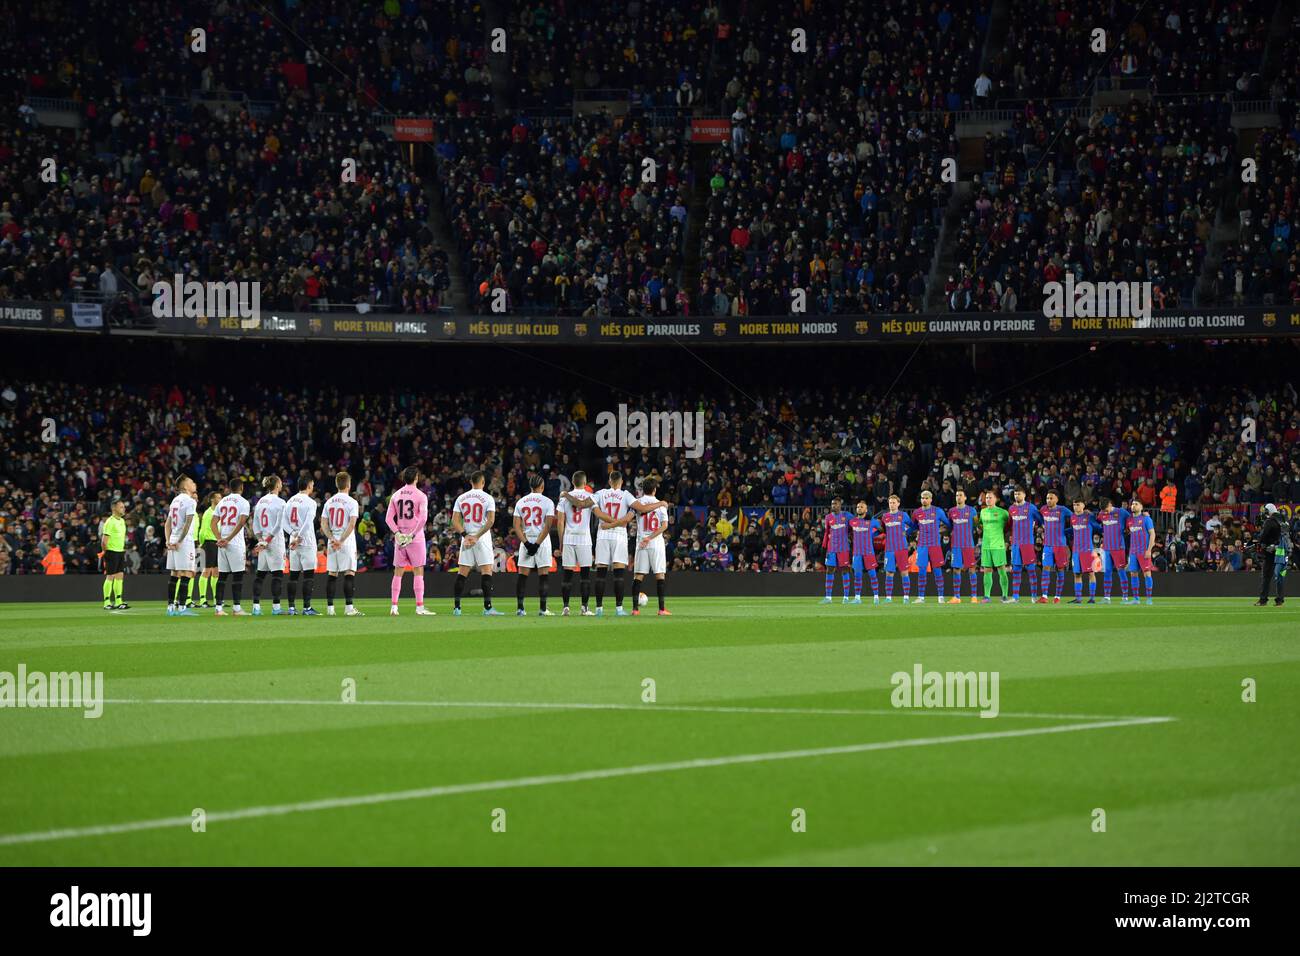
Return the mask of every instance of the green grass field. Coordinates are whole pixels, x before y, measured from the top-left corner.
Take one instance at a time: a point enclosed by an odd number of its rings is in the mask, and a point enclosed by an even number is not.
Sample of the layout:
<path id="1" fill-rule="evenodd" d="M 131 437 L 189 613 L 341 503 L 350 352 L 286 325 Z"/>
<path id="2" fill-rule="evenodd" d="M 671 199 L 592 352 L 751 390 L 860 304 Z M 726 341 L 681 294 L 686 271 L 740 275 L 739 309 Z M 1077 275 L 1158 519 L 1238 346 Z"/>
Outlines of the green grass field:
<path id="1" fill-rule="evenodd" d="M 0 865 L 265 864 L 1005 864 L 1232 865 L 1300 863 L 1300 605 L 1259 610 L 1246 600 L 1174 599 L 1147 606 L 822 606 L 810 599 L 676 599 L 673 618 L 482 618 L 474 601 L 460 619 L 440 600 L 437 618 L 387 617 L 384 602 L 362 602 L 365 618 L 166 619 L 155 602 L 111 615 L 92 605 L 10 605 L 0 609 L 0 672 L 103 671 L 106 702 L 98 720 L 71 709 L 0 709 Z M 894 709 L 891 674 L 924 670 L 999 672 L 999 717 L 984 720 L 975 711 Z M 1256 684 L 1257 702 L 1242 702 L 1245 678 Z M 204 833 L 190 826 L 196 807 L 207 814 Z M 342 701 L 347 679 L 355 680 L 356 702 Z M 643 702 L 644 680 L 654 680 L 655 702 Z M 1105 811 L 1105 832 L 1094 832 L 1094 809 Z M 796 809 L 804 810 L 805 832 L 795 832 Z"/>

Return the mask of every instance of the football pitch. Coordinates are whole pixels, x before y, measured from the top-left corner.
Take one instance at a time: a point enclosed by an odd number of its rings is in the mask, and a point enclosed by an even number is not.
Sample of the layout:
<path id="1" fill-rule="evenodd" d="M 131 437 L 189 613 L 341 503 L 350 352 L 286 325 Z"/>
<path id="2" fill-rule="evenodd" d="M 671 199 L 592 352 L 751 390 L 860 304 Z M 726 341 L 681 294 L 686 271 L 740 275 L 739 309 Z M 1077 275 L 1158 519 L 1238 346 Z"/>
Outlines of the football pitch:
<path id="1" fill-rule="evenodd" d="M 110 614 L 91 604 L 29 604 L 0 607 L 0 673 L 103 672 L 102 715 L 87 718 L 84 707 L 0 708 L 0 865 L 543 865 L 1295 865 L 1300 863 L 1300 605 L 1253 609 L 1245 599 L 1170 599 L 1151 606 L 919 605 L 820 606 L 816 592 L 806 599 L 670 598 L 671 618 L 642 618 L 538 618 L 532 593 L 529 618 L 483 618 L 475 600 L 455 619 L 448 601 L 432 601 L 437 617 L 387 616 L 385 601 L 359 602 L 366 617 L 166 618 L 155 601 Z M 997 705 L 967 700 L 962 707 L 896 707 L 896 674 L 977 674 Z"/>

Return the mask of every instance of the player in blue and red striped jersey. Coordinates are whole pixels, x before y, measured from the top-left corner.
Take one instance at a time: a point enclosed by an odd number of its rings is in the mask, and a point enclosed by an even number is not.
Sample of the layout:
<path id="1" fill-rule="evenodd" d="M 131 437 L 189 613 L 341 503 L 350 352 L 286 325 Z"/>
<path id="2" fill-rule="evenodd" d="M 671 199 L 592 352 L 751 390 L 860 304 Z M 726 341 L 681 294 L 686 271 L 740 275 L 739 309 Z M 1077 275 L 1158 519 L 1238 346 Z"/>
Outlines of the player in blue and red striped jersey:
<path id="1" fill-rule="evenodd" d="M 936 581 L 937 601 L 941 606 L 944 602 L 944 581 L 943 574 L 944 560 L 941 537 L 941 526 L 951 528 L 951 522 L 946 512 L 933 506 L 933 493 L 927 490 L 920 492 L 921 506 L 913 511 L 911 516 L 917 528 L 916 551 L 918 574 L 917 603 L 923 602 L 925 598 L 927 572 L 932 570 Z"/>
<path id="2" fill-rule="evenodd" d="M 854 576 L 855 597 L 852 603 L 862 604 L 863 576 L 864 569 L 869 573 L 874 604 L 879 604 L 880 600 L 878 575 L 874 544 L 874 537 L 877 532 L 882 530 L 878 521 L 869 517 L 867 503 L 859 500 L 855 509 L 856 513 L 849 523 L 852 542 L 852 564 Z"/>
<path id="3" fill-rule="evenodd" d="M 831 603 L 836 570 L 840 569 L 843 585 L 843 603 L 850 603 L 850 576 L 851 570 L 849 532 L 850 514 L 842 509 L 842 499 L 836 495 L 831 502 L 831 509 L 824 519 L 824 533 L 822 545 L 826 555 L 825 595 L 821 603 Z"/>
<path id="4" fill-rule="evenodd" d="M 1127 601 L 1129 588 L 1125 534 L 1130 513 L 1125 508 L 1116 508 L 1110 500 L 1104 497 L 1098 519 L 1102 526 L 1103 536 L 1104 568 L 1104 599 L 1107 604 L 1111 602 L 1111 577 L 1112 571 L 1118 575 L 1123 599 Z"/>
<path id="5" fill-rule="evenodd" d="M 1086 504 L 1081 497 L 1073 501 L 1073 511 L 1070 518 L 1073 582 L 1075 596 L 1070 604 L 1082 604 L 1083 584 L 1083 574 L 1087 575 L 1089 587 L 1088 604 L 1094 604 L 1097 587 L 1096 572 L 1096 556 L 1093 546 L 1093 535 L 1102 531 L 1102 527 L 1093 514 L 1086 509 Z"/>
<path id="6" fill-rule="evenodd" d="M 1048 491 L 1045 506 L 1041 509 L 1044 531 L 1042 562 L 1043 566 L 1040 591 L 1038 603 L 1048 603 L 1052 569 L 1056 570 L 1056 593 L 1052 603 L 1060 603 L 1064 589 L 1066 568 L 1069 563 L 1070 556 L 1066 533 L 1070 524 L 1070 510 L 1059 504 L 1059 496 L 1056 491 Z"/>
<path id="7" fill-rule="evenodd" d="M 909 515 L 899 509 L 900 499 L 898 495 L 890 495 L 889 500 L 889 509 L 878 516 L 878 520 L 885 531 L 885 602 L 891 604 L 893 591 L 893 575 L 896 570 L 902 578 L 904 603 L 910 602 L 910 575 L 908 571 L 909 548 L 908 537 L 915 527 L 914 523 Z"/>
<path id="8" fill-rule="evenodd" d="M 972 603 L 978 603 L 979 563 L 974 537 L 974 530 L 978 516 L 977 509 L 967 504 L 966 492 L 959 488 L 955 493 L 956 505 L 948 510 L 951 530 L 949 559 L 953 572 L 953 594 L 948 603 L 961 603 L 961 584 L 962 570 L 969 569 Z"/>
<path id="9" fill-rule="evenodd" d="M 1126 523 L 1129 536 L 1127 571 L 1133 575 L 1131 604 L 1140 604 L 1138 577 L 1140 571 L 1144 577 L 1147 604 L 1153 604 L 1153 566 L 1151 555 L 1155 535 L 1152 519 L 1144 513 L 1141 501 L 1135 498 L 1131 503 L 1131 513 Z"/>
<path id="10" fill-rule="evenodd" d="M 1011 542 L 1012 602 L 1018 602 L 1020 598 L 1022 571 L 1027 571 L 1030 584 L 1031 600 L 1036 599 L 1038 583 L 1036 573 L 1038 558 L 1035 540 L 1035 525 L 1043 522 L 1042 516 L 1035 504 L 1026 501 L 1026 493 L 1024 487 L 1016 487 L 1013 493 L 1013 502 L 1008 509 L 1012 533 Z"/>

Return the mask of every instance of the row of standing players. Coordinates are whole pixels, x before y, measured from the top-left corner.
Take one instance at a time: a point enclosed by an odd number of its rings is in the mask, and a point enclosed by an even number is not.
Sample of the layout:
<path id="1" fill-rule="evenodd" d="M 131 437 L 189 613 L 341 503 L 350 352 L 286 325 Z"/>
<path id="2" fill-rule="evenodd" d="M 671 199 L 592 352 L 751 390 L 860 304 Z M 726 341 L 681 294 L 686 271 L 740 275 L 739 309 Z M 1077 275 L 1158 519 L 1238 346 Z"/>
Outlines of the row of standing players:
<path id="1" fill-rule="evenodd" d="M 1098 573 L 1104 578 L 1104 602 L 1111 602 L 1112 580 L 1118 576 L 1123 603 L 1140 603 L 1139 585 L 1144 586 L 1147 603 L 1153 603 L 1153 523 L 1137 499 L 1126 509 L 1103 497 L 1098 512 L 1090 511 L 1083 500 L 1075 500 L 1071 509 L 1061 504 L 1058 492 L 1048 491 L 1043 508 L 1027 501 L 1025 489 L 1016 487 L 1010 507 L 1000 508 L 995 490 L 981 492 L 979 510 L 967 503 L 964 491 L 956 491 L 956 505 L 946 510 L 934 506 L 931 491 L 922 491 L 920 508 L 902 512 L 898 495 L 890 495 L 888 509 L 872 517 L 864 500 L 857 503 L 855 515 L 842 510 L 842 498 L 833 498 L 830 513 L 824 518 L 823 548 L 826 552 L 825 603 L 831 603 L 836 572 L 843 576 L 843 603 L 862 603 L 863 573 L 869 574 L 874 604 L 881 601 L 876 541 L 883 534 L 884 602 L 892 603 L 895 572 L 901 577 L 904 604 L 910 601 L 913 551 L 917 576 L 917 602 L 924 602 L 928 571 L 934 574 L 938 603 L 945 602 L 944 568 L 953 569 L 953 591 L 947 603 L 962 603 L 962 571 L 969 573 L 972 603 L 991 602 L 994 572 L 999 576 L 1002 603 L 1019 603 L 1024 572 L 1028 574 L 1031 602 L 1061 604 L 1067 567 L 1073 571 L 1073 604 L 1096 603 Z M 945 560 L 942 530 L 948 530 L 948 554 Z M 983 577 L 983 598 L 977 596 L 980 573 Z M 1052 571 L 1056 572 L 1055 597 L 1051 596 Z M 1042 528 L 1041 561 L 1036 534 Z M 1009 548 L 1005 537 L 1008 524 L 1012 533 Z M 1102 539 L 1099 549 L 1093 537 L 1099 533 Z M 1087 601 L 1083 598 L 1085 578 L 1088 586 Z"/>
<path id="2" fill-rule="evenodd" d="M 252 534 L 255 564 L 252 615 L 260 616 L 263 585 L 270 578 L 273 615 L 297 614 L 296 600 L 301 591 L 304 615 L 319 614 L 312 604 L 317 557 L 317 526 L 326 542 L 326 612 L 333 616 L 336 592 L 341 584 L 346 616 L 360 616 L 354 602 L 357 553 L 355 531 L 360 514 L 347 472 L 335 475 L 336 492 L 317 510 L 313 476 L 301 474 L 296 493 L 285 501 L 280 476 L 266 476 L 255 507 L 244 497 L 242 480 L 234 479 L 212 509 L 209 527 L 217 566 L 216 615 L 242 615 L 242 588 L 248 562 L 248 536 Z M 631 616 L 639 616 L 645 577 L 654 577 L 660 615 L 665 615 L 666 532 L 669 503 L 657 499 L 658 480 L 645 478 L 636 497 L 624 489 L 620 473 L 610 473 L 608 487 L 593 494 L 580 470 L 557 504 L 543 494 L 544 478 L 530 474 L 530 491 L 513 508 L 514 530 L 521 543 L 517 557 L 517 614 L 523 616 L 528 577 L 537 573 L 541 616 L 549 616 L 547 576 L 556 558 L 563 568 L 563 615 L 568 616 L 573 575 L 579 575 L 582 616 L 602 616 L 607 574 L 613 581 L 617 616 L 622 616 L 628 555 L 628 524 L 637 523 Z M 428 497 L 419 489 L 420 471 L 412 465 L 401 473 L 402 486 L 390 497 L 384 522 L 394 537 L 390 614 L 396 616 L 404 577 L 411 574 L 416 615 L 434 615 L 425 605 L 423 572 L 428 557 L 424 531 L 428 518 Z M 495 499 L 484 490 L 485 474 L 479 470 L 470 476 L 471 488 L 455 499 L 450 522 L 460 541 L 453 614 L 460 615 L 470 572 L 480 572 L 484 616 L 501 616 L 493 606 L 493 588 Z M 168 510 L 165 530 L 168 576 L 168 616 L 196 616 L 186 599 L 196 572 L 199 519 L 195 481 L 184 475 Z M 593 566 L 595 574 L 596 610 L 589 609 Z M 227 612 L 224 598 L 227 584 L 231 587 L 232 607 Z M 556 530 L 562 546 L 551 548 L 551 530 Z M 598 522 L 593 554 L 591 523 Z M 281 607 L 281 590 L 287 590 L 287 608 Z"/>

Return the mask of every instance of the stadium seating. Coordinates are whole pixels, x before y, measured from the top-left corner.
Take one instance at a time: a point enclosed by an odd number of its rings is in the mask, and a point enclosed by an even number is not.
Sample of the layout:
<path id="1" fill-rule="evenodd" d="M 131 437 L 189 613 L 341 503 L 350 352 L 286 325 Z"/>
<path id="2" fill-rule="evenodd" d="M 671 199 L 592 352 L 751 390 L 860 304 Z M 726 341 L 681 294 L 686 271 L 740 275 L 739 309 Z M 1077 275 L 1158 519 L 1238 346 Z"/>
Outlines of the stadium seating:
<path id="1" fill-rule="evenodd" d="M 1267 500 L 1300 502 L 1300 403 L 1291 387 L 1153 388 L 1135 381 L 1120 388 L 1063 386 L 1002 396 L 962 391 L 952 398 L 906 389 L 882 397 L 871 389 L 843 389 L 834 396 L 777 388 L 758 407 L 719 390 L 661 396 L 661 400 L 703 409 L 709 442 L 705 455 L 694 460 L 657 449 L 619 450 L 608 462 L 631 476 L 657 474 L 680 510 L 671 553 L 676 567 L 725 566 L 733 570 L 790 568 L 798 541 L 807 568 L 821 558 L 819 522 L 833 493 L 878 512 L 896 491 L 911 508 L 924 488 L 945 508 L 959 486 L 969 494 L 993 487 L 1008 501 L 1013 484 L 1024 484 L 1038 501 L 1049 487 L 1092 503 L 1105 496 L 1124 503 L 1136 495 L 1157 508 L 1166 481 L 1175 484 L 1179 513 L 1190 505 L 1194 517 L 1179 539 L 1204 543 L 1204 516 Z M 0 433 L 0 555 L 7 573 L 38 573 L 40 557 L 57 541 L 69 571 L 94 571 L 98 527 L 114 495 L 128 500 L 132 571 L 155 569 L 162 557 L 157 533 L 174 474 L 190 471 L 203 495 L 228 476 L 243 477 L 252 499 L 264 473 L 278 473 L 292 486 L 301 468 L 315 473 L 319 492 L 328 492 L 334 470 L 349 468 L 364 517 L 359 531 L 364 565 L 382 568 L 390 538 L 383 532 L 380 508 L 405 463 L 423 460 L 430 476 L 432 567 L 455 567 L 454 537 L 448 533 L 447 510 L 470 468 L 485 464 L 501 517 L 524 491 L 526 473 L 546 466 L 556 479 L 578 469 L 588 408 L 572 396 L 506 388 L 438 397 L 398 390 L 359 395 L 328 390 L 264 392 L 251 386 L 101 387 L 43 381 L 10 382 Z M 361 447 L 350 452 L 339 443 L 333 422 L 347 412 L 356 422 Z M 69 409 L 60 415 L 56 453 L 39 440 L 45 408 Z M 1254 456 L 1239 442 L 1243 414 L 1256 420 Z M 945 446 L 934 438 L 952 416 L 958 440 Z M 1171 512 L 1158 521 L 1162 533 L 1180 530 Z M 1212 367 L 1208 361 L 1188 366 L 1193 380 Z M 1188 569 L 1204 559 L 1204 547 L 1182 560 Z"/>

